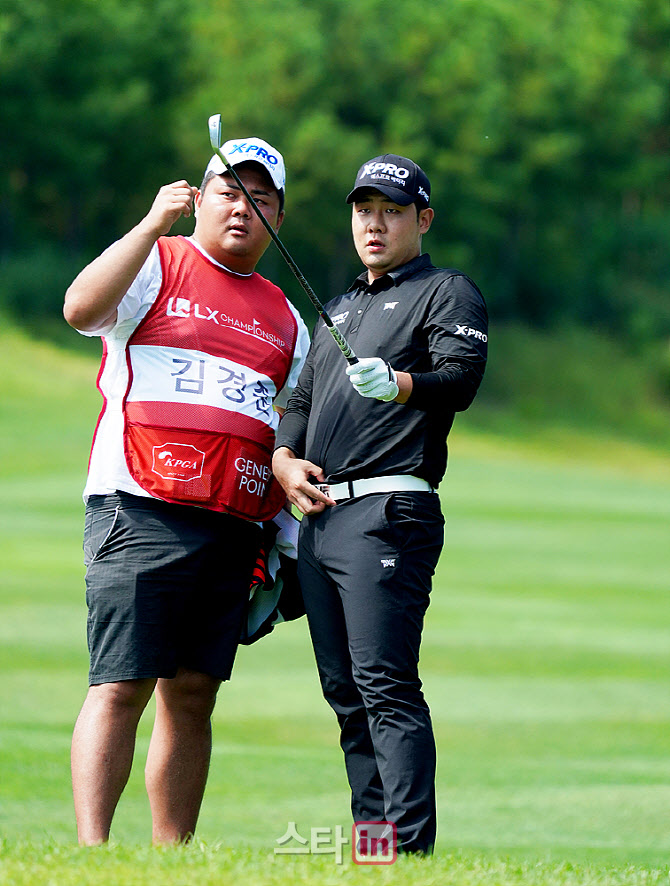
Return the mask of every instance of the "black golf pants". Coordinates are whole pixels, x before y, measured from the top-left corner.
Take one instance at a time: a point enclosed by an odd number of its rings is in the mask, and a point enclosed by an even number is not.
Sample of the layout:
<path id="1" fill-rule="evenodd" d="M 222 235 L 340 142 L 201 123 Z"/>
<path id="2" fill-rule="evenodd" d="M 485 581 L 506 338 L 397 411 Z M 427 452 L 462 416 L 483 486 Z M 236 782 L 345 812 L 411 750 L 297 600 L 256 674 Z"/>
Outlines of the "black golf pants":
<path id="1" fill-rule="evenodd" d="M 401 852 L 432 852 L 436 831 L 435 792 L 435 747 L 429 710 L 422 693 L 418 670 L 420 641 L 433 575 L 443 543 L 443 520 L 437 493 L 409 493 L 373 494 L 341 502 L 317 516 L 302 520 L 299 544 L 299 576 L 324 697 L 338 716 L 355 821 L 388 821 L 395 824 Z"/>

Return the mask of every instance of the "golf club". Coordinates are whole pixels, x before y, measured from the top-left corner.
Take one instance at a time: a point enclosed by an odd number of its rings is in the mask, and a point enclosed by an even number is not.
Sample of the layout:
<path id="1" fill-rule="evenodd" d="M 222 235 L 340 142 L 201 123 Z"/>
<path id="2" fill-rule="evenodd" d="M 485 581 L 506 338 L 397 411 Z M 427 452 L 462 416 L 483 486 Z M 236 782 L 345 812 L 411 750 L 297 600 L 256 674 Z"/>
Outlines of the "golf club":
<path id="1" fill-rule="evenodd" d="M 230 164 L 221 150 L 221 115 L 217 114 L 209 117 L 209 132 L 211 146 L 235 181 L 254 210 L 292 271 L 302 288 L 322 319 L 349 364 L 354 365 L 359 361 L 350 346 L 335 326 L 325 309 L 275 231 L 264 216 L 238 175 Z"/>

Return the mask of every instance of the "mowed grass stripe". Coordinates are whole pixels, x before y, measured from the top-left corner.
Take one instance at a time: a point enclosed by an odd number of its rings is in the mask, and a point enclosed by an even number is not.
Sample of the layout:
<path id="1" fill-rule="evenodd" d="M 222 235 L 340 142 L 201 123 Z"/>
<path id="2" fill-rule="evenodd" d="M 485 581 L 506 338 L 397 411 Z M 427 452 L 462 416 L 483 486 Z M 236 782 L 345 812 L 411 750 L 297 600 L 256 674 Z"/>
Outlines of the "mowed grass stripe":
<path id="1" fill-rule="evenodd" d="M 541 434 L 529 443 L 474 431 L 461 419 L 454 430 L 450 468 L 442 492 L 447 520 L 446 541 L 426 622 L 421 662 L 426 694 L 434 715 L 438 748 L 439 843 L 436 858 L 417 867 L 408 861 L 374 876 L 390 882 L 471 884 L 667 883 L 670 704 L 670 553 L 668 549 L 670 471 L 659 455 L 636 447 L 603 440 L 602 459 L 575 434 L 574 453 L 550 440 L 543 455 Z M 330 857 L 274 858 L 273 847 L 292 819 L 307 837 L 311 827 L 349 827 L 349 800 L 334 717 L 322 699 L 304 621 L 278 627 L 270 637 L 240 653 L 232 682 L 222 688 L 215 716 L 213 765 L 199 827 L 202 843 L 182 852 L 147 851 L 150 818 L 141 773 L 151 730 L 152 708 L 141 722 L 135 766 L 114 825 L 115 848 L 87 854 L 75 848 L 69 777 L 69 743 L 72 725 L 86 690 L 85 612 L 81 544 L 82 506 L 80 497 L 91 434 L 99 404 L 93 388 L 95 362 L 63 357 L 62 370 L 69 379 L 59 394 L 60 352 L 41 348 L 24 402 L 5 403 L 2 422 L 13 422 L 13 469 L 0 473 L 0 835 L 0 873 L 8 882 L 109 883 L 189 882 L 324 883 L 342 879 Z M 371 872 L 348 865 L 347 882 L 358 883 Z M 31 361 L 30 344 L 22 341 L 22 359 Z"/>

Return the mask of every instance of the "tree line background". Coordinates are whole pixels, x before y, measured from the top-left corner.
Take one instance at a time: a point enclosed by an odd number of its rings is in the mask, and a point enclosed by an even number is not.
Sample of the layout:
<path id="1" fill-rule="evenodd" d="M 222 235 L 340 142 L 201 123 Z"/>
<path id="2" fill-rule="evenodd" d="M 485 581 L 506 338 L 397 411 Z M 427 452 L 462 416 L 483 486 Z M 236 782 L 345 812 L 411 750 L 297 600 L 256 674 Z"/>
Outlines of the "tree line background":
<path id="1" fill-rule="evenodd" d="M 480 284 L 496 322 L 518 321 L 535 326 L 582 324 L 640 344 L 670 339 L 670 5 L 667 0 L 413 0 L 403 5 L 374 0 L 189 0 L 0 0 L 0 310 L 28 323 L 59 317 L 64 291 L 77 270 L 143 217 L 161 184 L 183 178 L 197 185 L 210 156 L 206 118 L 220 111 L 226 137 L 260 135 L 283 151 L 288 170 L 286 218 L 281 237 L 323 301 L 339 293 L 360 270 L 351 242 L 346 196 L 360 163 L 386 150 L 409 155 L 423 166 L 431 179 L 436 220 L 424 244 L 436 264 L 462 268 Z M 280 256 L 270 247 L 260 270 L 277 281 L 311 321 L 313 315 Z M 193 224 L 183 221 L 174 230 L 189 234 Z"/>

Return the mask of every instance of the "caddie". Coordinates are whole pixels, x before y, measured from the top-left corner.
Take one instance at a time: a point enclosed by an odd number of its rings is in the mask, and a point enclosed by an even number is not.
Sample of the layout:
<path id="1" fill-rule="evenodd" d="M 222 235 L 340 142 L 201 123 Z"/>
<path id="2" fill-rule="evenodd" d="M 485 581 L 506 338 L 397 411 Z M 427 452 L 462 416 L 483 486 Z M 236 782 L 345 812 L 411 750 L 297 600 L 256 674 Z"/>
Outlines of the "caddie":
<path id="1" fill-rule="evenodd" d="M 443 544 L 443 521 L 437 489 L 447 468 L 447 439 L 456 413 L 470 407 L 483 377 L 487 355 L 487 313 L 483 297 L 474 282 L 460 270 L 436 268 L 422 249 L 422 239 L 432 226 L 431 186 L 423 170 L 409 158 L 389 153 L 364 163 L 346 200 L 352 204 L 353 242 L 365 269 L 345 293 L 327 304 L 327 312 L 361 360 L 348 368 L 323 324 L 316 328 L 305 366 L 280 424 L 272 467 L 290 499 L 303 513 L 298 546 L 298 572 L 323 692 L 338 718 L 355 822 L 388 822 L 396 827 L 399 852 L 432 853 L 436 834 L 435 789 L 435 746 L 430 716 L 418 672 L 420 642 L 434 572 Z"/>
<path id="2" fill-rule="evenodd" d="M 220 683 L 230 677 L 249 597 L 249 588 L 261 537 L 259 522 L 275 516 L 286 499 L 270 470 L 279 412 L 297 380 L 309 343 L 308 329 L 280 289 L 254 271 L 271 238 L 220 158 L 213 156 L 198 189 L 181 180 L 161 188 L 145 218 L 82 271 L 66 292 L 65 320 L 82 334 L 102 336 L 103 358 L 98 383 L 104 402 L 93 442 L 85 491 L 86 510 L 84 538 L 90 659 L 89 690 L 75 727 L 72 745 L 72 777 L 79 842 L 87 845 L 107 841 L 114 812 L 130 773 L 139 718 L 155 691 L 156 715 L 146 766 L 146 783 L 152 814 L 154 842 L 184 841 L 194 833 L 205 787 L 211 751 L 211 717 Z M 230 140 L 221 149 L 272 227 L 278 229 L 284 217 L 285 168 L 281 153 L 260 138 Z M 193 236 L 166 236 L 178 218 L 195 213 Z"/>

